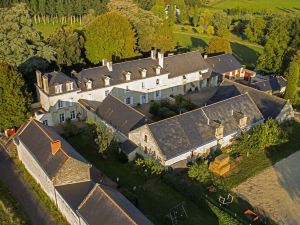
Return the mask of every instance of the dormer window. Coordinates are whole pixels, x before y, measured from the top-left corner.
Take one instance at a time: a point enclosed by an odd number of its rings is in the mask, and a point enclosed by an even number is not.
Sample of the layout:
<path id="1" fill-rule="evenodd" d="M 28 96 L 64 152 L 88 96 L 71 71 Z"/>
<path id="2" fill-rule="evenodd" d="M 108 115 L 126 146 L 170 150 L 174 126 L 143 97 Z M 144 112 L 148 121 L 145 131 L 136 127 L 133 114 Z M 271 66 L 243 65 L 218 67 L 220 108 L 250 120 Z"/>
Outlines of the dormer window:
<path id="1" fill-rule="evenodd" d="M 207 73 L 209 69 L 207 68 L 208 69 L 201 70 L 200 73 L 202 74 Z"/>
<path id="2" fill-rule="evenodd" d="M 160 80 L 158 79 L 156 79 L 156 85 L 159 85 L 160 84 Z"/>
<path id="3" fill-rule="evenodd" d="M 127 72 L 125 75 L 126 81 L 130 81 L 131 79 L 131 72 Z"/>
<path id="4" fill-rule="evenodd" d="M 183 74 L 183 79 L 186 80 L 186 76 L 184 75 Z"/>
<path id="5" fill-rule="evenodd" d="M 55 94 L 63 93 L 62 92 L 62 84 L 58 84 L 60 85 L 55 85 Z"/>
<path id="6" fill-rule="evenodd" d="M 108 76 L 107 75 L 104 79 L 105 86 L 109 86 L 110 84 L 110 77 Z"/>
<path id="7" fill-rule="evenodd" d="M 66 84 L 66 90 L 68 91 L 72 91 L 73 89 L 73 82 L 69 82 L 67 83 Z"/>
<path id="8" fill-rule="evenodd" d="M 161 71 L 161 67 L 159 66 L 157 67 L 156 68 L 156 75 L 159 75 Z"/>
<path id="9" fill-rule="evenodd" d="M 225 126 L 221 125 L 217 127 L 216 126 L 215 137 L 218 139 L 223 138 L 224 127 Z"/>
<path id="10" fill-rule="evenodd" d="M 247 125 L 247 116 L 242 117 L 244 118 L 239 119 L 239 127 L 241 128 L 245 128 Z"/>
<path id="11" fill-rule="evenodd" d="M 87 90 L 91 90 L 92 88 L 92 81 L 90 80 L 89 79 L 86 83 L 86 88 Z"/>
<path id="12" fill-rule="evenodd" d="M 144 68 L 141 72 L 142 78 L 145 78 L 147 74 L 147 70 L 145 69 Z"/>

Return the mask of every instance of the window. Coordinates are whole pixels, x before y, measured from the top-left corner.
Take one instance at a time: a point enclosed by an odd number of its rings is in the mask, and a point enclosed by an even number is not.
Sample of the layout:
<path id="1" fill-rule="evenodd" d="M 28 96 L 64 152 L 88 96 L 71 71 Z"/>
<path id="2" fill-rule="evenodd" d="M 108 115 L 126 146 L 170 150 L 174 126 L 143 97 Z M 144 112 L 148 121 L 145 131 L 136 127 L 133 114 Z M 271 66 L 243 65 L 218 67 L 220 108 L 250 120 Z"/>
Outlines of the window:
<path id="1" fill-rule="evenodd" d="M 144 153 L 148 153 L 148 149 L 147 146 L 144 146 Z"/>
<path id="2" fill-rule="evenodd" d="M 72 91 L 73 89 L 73 82 L 68 82 L 70 83 L 66 83 L 66 90 L 68 91 Z"/>
<path id="3" fill-rule="evenodd" d="M 186 78 L 186 76 L 184 74 L 183 77 L 184 81 Z"/>
<path id="4" fill-rule="evenodd" d="M 75 111 L 70 111 L 70 119 L 72 120 L 76 119 L 76 116 Z"/>
<path id="5" fill-rule="evenodd" d="M 144 83 L 145 82 L 140 83 L 142 84 L 142 88 L 145 88 Z"/>
<path id="6" fill-rule="evenodd" d="M 63 113 L 61 114 L 59 114 L 59 119 L 60 123 L 63 123 L 65 120 L 65 114 Z"/>
<path id="7" fill-rule="evenodd" d="M 160 82 L 159 79 L 156 79 L 156 85 L 159 85 Z"/>
<path id="8" fill-rule="evenodd" d="M 105 96 L 108 96 L 109 92 L 109 90 L 106 90 L 105 92 Z"/>
<path id="9" fill-rule="evenodd" d="M 69 107 L 72 107 L 74 105 L 73 98 L 69 99 Z"/>
<path id="10" fill-rule="evenodd" d="M 129 91 L 129 86 L 126 86 L 125 93 L 129 92 L 130 90 Z"/>
<path id="11" fill-rule="evenodd" d="M 155 92 L 155 98 L 160 98 L 161 96 L 161 91 L 159 90 Z"/>
<path id="12" fill-rule="evenodd" d="M 247 116 L 245 116 L 239 120 L 239 124 L 240 128 L 243 128 L 247 126 Z"/>
<path id="13" fill-rule="evenodd" d="M 144 142 L 147 142 L 147 135 L 144 135 Z"/>
<path id="14" fill-rule="evenodd" d="M 125 103 L 129 105 L 131 104 L 131 97 L 127 97 L 125 100 Z"/>
<path id="15" fill-rule="evenodd" d="M 43 120 L 43 124 L 47 126 L 48 126 L 48 120 Z"/>
<path id="16" fill-rule="evenodd" d="M 63 108 L 63 101 L 59 100 L 58 99 L 57 106 L 58 109 Z"/>
<path id="17" fill-rule="evenodd" d="M 62 92 L 62 84 L 58 85 L 55 85 L 55 94 L 63 93 Z"/>

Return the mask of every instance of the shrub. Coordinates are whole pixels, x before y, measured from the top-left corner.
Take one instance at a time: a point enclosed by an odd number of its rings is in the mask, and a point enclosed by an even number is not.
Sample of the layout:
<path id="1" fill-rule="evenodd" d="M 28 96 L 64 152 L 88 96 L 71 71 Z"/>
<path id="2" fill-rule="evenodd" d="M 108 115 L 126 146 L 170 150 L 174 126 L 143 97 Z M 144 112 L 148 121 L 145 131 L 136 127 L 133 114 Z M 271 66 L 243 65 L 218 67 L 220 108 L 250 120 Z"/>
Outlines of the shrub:
<path id="1" fill-rule="evenodd" d="M 143 174 L 148 177 L 148 176 L 153 175 L 158 175 L 162 174 L 163 170 L 163 166 L 154 160 L 155 159 L 149 158 L 144 159 L 140 158 L 138 158 L 135 160 L 135 164 L 138 169 L 139 167 L 139 169 L 142 173 Z"/>
<path id="2" fill-rule="evenodd" d="M 194 165 L 188 170 L 188 176 L 193 179 L 196 180 L 201 183 L 205 184 L 209 183 L 212 179 L 212 177 L 211 173 L 208 168 L 208 165 L 205 163 L 198 163 Z"/>

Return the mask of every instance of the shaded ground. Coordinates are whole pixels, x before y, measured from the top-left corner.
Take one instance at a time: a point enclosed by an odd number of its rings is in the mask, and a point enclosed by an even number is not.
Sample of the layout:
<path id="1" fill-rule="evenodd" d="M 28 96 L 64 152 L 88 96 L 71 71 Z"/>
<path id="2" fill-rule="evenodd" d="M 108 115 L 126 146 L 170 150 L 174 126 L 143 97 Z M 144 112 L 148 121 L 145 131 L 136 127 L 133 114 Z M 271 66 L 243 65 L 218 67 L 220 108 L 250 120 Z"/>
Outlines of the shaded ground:
<path id="1" fill-rule="evenodd" d="M 268 168 L 256 176 L 249 179 L 235 188 L 234 190 L 248 200 L 251 204 L 264 210 L 270 217 L 279 222 L 283 222 L 283 224 L 296 225 L 300 224 L 300 162 L 300 153 L 299 151 L 278 162 L 273 166 Z"/>
<path id="2" fill-rule="evenodd" d="M 191 102 L 199 107 L 200 107 L 204 106 L 213 95 L 214 95 L 218 88 L 204 88 L 202 89 L 198 92 L 185 95 L 184 97 L 190 100 Z"/>

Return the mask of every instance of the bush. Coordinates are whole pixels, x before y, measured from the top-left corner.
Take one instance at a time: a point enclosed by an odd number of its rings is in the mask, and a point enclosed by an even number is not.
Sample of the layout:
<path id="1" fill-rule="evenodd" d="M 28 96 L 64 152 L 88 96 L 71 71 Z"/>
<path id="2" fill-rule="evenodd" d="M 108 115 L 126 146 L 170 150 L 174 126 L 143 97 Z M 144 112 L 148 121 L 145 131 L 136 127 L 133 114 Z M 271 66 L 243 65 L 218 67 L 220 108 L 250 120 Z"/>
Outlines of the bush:
<path id="1" fill-rule="evenodd" d="M 199 182 L 203 184 L 208 184 L 212 179 L 212 175 L 208 168 L 208 165 L 205 163 L 196 163 L 198 164 L 194 164 L 188 171 L 188 176 L 193 179 L 198 181 Z"/>
<path id="2" fill-rule="evenodd" d="M 75 124 L 72 123 L 70 118 L 68 118 L 67 120 L 66 118 L 66 123 L 64 124 L 63 129 L 64 134 L 67 138 L 69 137 L 76 136 L 74 135 L 78 134 L 78 130 Z"/>
<path id="3" fill-rule="evenodd" d="M 155 159 L 149 158 L 144 159 L 140 158 L 138 158 L 135 160 L 135 164 L 138 169 L 139 169 L 142 174 L 148 177 L 148 176 L 155 175 L 161 175 L 163 171 L 163 166 L 154 160 Z"/>

